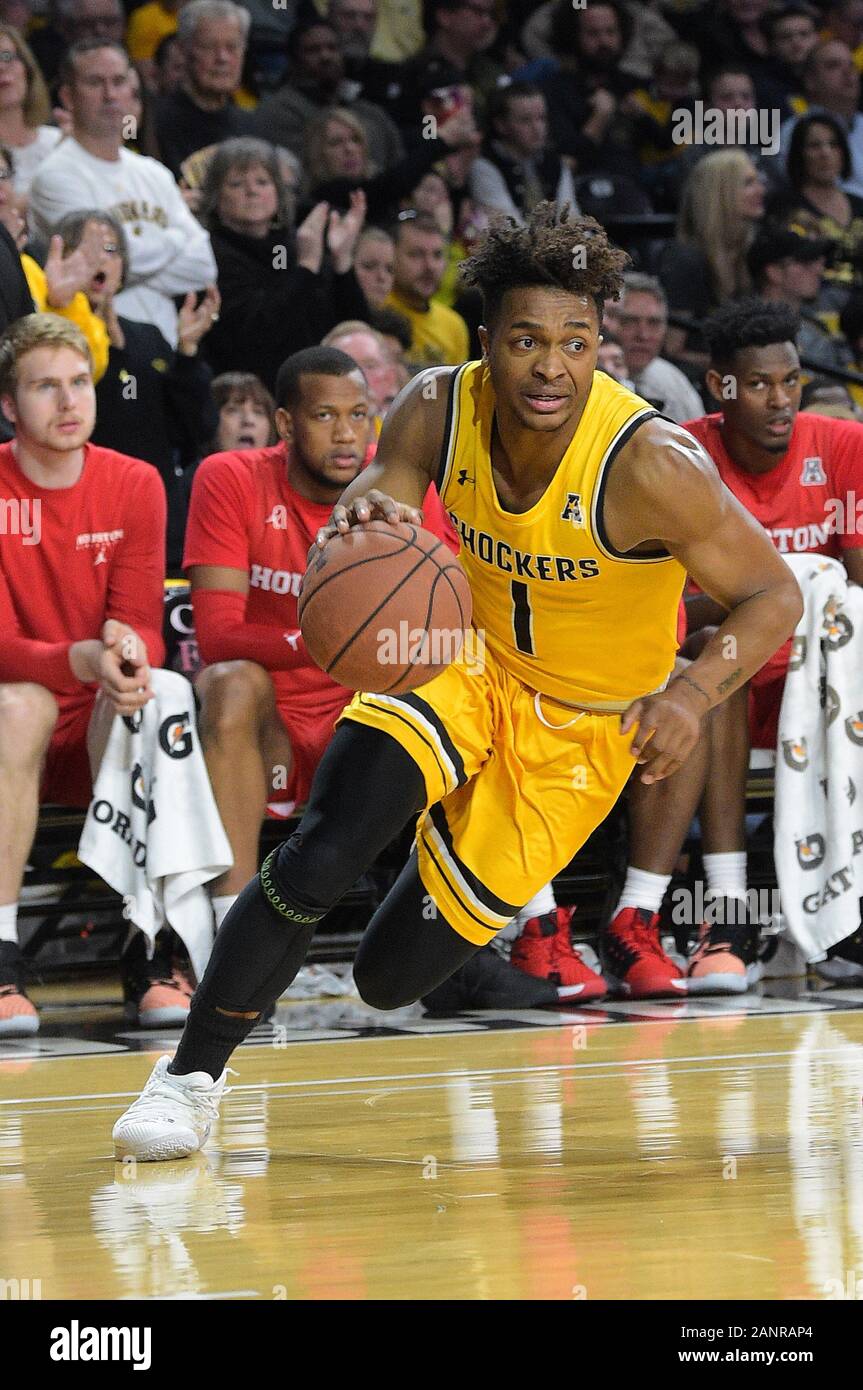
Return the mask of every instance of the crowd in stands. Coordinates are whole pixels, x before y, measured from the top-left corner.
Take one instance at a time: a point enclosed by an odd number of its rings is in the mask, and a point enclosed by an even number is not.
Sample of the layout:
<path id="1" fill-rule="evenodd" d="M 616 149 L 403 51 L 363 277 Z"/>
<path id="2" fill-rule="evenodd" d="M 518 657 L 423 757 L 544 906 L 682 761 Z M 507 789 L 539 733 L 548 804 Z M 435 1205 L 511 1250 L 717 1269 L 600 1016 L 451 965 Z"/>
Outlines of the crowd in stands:
<path id="1" fill-rule="evenodd" d="M 346 695 L 310 663 L 297 628 L 296 595 L 310 541 L 343 488 L 373 454 L 381 422 L 401 389 L 418 371 L 479 357 L 477 297 L 459 284 L 458 264 L 497 217 L 523 222 L 545 199 L 581 212 L 607 206 L 609 234 L 634 257 L 622 297 L 606 307 L 599 366 L 679 424 L 722 411 L 715 320 L 741 304 L 740 347 L 764 349 L 786 323 L 800 356 L 787 392 L 793 429 L 802 385 L 804 411 L 850 423 L 839 444 L 842 474 L 863 493 L 863 463 L 852 461 L 863 402 L 863 6 L 852 0 L 366 0 L 0 0 L 0 333 L 0 438 L 0 855 L 0 1036 L 39 1026 L 22 977 L 16 904 L 41 801 L 87 802 L 86 729 L 98 692 L 126 714 L 147 696 L 146 670 L 163 660 L 157 598 L 163 576 L 189 576 L 203 670 L 198 686 L 203 746 L 236 865 L 213 889 L 216 926 L 255 868 L 260 820 L 273 801 L 272 767 L 289 768 L 281 800 L 299 804 Z M 670 972 L 654 937 L 667 855 L 638 851 L 621 910 L 632 912 L 608 958 L 629 993 L 675 993 L 688 971 Z M 570 917 L 547 894 L 520 913 L 515 964 L 576 993 L 586 981 L 570 945 Z M 164 950 L 126 970 L 127 993 L 141 1020 L 187 1009 L 190 986 L 166 933 Z M 732 472 L 767 466 L 742 445 L 748 425 L 730 414 L 719 465 L 727 482 L 774 535 L 789 519 L 734 485 Z M 714 889 L 734 899 L 745 887 L 745 843 L 716 834 Z M 47 545 L 10 545 L 10 500 L 40 497 Z M 706 936 L 694 978 L 747 980 L 754 955 L 732 944 L 705 969 Z M 842 557 L 855 583 L 863 539 L 803 546 Z M 700 766 L 683 800 L 690 820 L 711 774 Z M 430 495 L 428 521 L 456 549 L 448 520 Z M 712 735 L 717 766 L 740 732 Z M 632 807 L 634 845 L 655 813 Z M 136 635 L 138 655 L 119 657 L 119 632 Z M 76 570 L 64 557 L 62 533 L 77 537 Z M 41 388 L 57 403 L 57 421 L 37 405 Z M 50 603 L 66 583 L 80 603 Z M 69 441 L 64 463 L 56 464 L 56 438 Z M 860 942 L 845 953 L 863 968 Z"/>

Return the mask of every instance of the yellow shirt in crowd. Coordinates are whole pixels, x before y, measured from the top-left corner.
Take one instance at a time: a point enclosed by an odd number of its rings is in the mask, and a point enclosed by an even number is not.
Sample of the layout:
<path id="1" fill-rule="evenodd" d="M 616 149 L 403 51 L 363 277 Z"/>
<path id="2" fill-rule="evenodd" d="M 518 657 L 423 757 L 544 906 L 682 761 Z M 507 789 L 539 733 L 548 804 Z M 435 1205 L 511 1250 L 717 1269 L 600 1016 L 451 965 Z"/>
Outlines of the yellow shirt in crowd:
<path id="1" fill-rule="evenodd" d="M 159 0 L 150 0 L 150 2 L 136 9 L 129 18 L 126 35 L 126 47 L 133 61 L 149 60 L 153 58 L 160 43 L 164 38 L 176 32 L 178 25 L 178 14 L 165 9 Z"/>
<path id="2" fill-rule="evenodd" d="M 402 314 L 410 323 L 412 332 L 412 344 L 408 355 L 411 362 L 422 367 L 445 365 L 458 365 L 467 360 L 469 352 L 469 333 L 464 319 L 451 308 L 432 300 L 426 310 L 417 310 L 401 298 L 397 292 L 392 291 L 386 301 L 387 305 Z"/>
<path id="3" fill-rule="evenodd" d="M 79 291 L 65 308 L 56 308 L 48 304 L 47 280 L 44 271 L 33 258 L 22 253 L 21 262 L 37 311 L 54 313 L 73 322 L 81 329 L 89 344 L 93 360 L 93 377 L 95 382 L 101 379 L 107 369 L 110 346 L 108 331 L 102 319 L 92 310 L 84 293 Z"/>

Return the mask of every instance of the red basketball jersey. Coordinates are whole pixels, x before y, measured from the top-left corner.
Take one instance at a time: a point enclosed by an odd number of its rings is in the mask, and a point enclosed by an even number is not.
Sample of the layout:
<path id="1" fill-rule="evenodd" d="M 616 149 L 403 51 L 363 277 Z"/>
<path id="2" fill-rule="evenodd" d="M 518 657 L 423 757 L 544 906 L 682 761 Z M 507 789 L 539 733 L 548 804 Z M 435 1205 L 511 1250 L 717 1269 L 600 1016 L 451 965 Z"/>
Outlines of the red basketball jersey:
<path id="1" fill-rule="evenodd" d="M 184 569 L 199 565 L 232 567 L 248 573 L 250 585 L 246 609 L 246 622 L 288 630 L 299 629 L 297 601 L 309 551 L 318 531 L 329 523 L 333 504 L 313 502 L 301 496 L 287 479 L 287 448 L 281 443 L 264 449 L 221 452 L 207 457 L 196 471 L 185 540 Z M 309 659 L 307 664 L 271 673 L 278 702 L 305 701 L 311 696 L 326 700 L 326 708 L 351 694 L 324 673 Z M 444 532 L 442 508 L 434 493 L 437 510 L 426 516 L 426 526 L 440 536 Z M 374 453 L 374 445 L 367 451 L 366 465 Z"/>
<path id="2" fill-rule="evenodd" d="M 753 474 L 740 467 L 729 456 L 721 435 L 722 414 L 709 415 L 686 423 L 685 427 L 700 441 L 714 461 L 723 480 L 745 508 L 765 527 L 779 552 L 818 553 L 840 558 L 842 550 L 863 546 L 863 507 L 859 532 L 847 524 L 849 508 L 854 518 L 857 499 L 863 500 L 863 424 L 806 413 L 797 414 L 788 449 L 769 473 Z M 837 530 L 837 517 L 843 528 Z"/>
<path id="3" fill-rule="evenodd" d="M 288 630 L 298 629 L 297 602 L 309 550 L 319 529 L 329 523 L 332 504 L 313 502 L 301 496 L 288 482 L 285 445 L 281 443 L 264 449 L 227 451 L 207 457 L 195 474 L 184 549 L 184 569 L 199 565 L 232 567 L 247 572 L 249 579 L 246 621 Z M 337 699 L 335 683 L 310 660 L 305 665 L 271 673 L 278 699 L 288 696 L 324 695 Z"/>
<path id="4" fill-rule="evenodd" d="M 857 510 L 858 499 L 863 504 L 863 424 L 806 413 L 797 414 L 788 449 L 769 472 L 754 475 L 737 465 L 727 452 L 721 434 L 722 414 L 713 414 L 686 423 L 685 427 L 700 441 L 714 461 L 723 481 L 746 509 L 763 525 L 780 553 L 817 553 L 840 559 L 843 551 L 863 546 L 863 505 Z M 790 640 L 771 658 L 757 675 L 762 681 L 771 680 L 787 667 Z"/>

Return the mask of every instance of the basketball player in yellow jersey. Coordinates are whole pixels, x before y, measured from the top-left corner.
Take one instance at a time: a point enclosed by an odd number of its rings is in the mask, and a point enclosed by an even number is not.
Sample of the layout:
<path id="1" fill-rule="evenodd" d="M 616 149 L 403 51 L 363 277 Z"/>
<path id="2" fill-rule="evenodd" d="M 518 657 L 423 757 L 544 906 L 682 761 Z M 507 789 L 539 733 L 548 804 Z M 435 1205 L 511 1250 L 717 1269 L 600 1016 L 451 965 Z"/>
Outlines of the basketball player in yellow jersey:
<path id="1" fill-rule="evenodd" d="M 735 500 L 694 438 L 596 369 L 604 300 L 618 296 L 626 260 L 591 218 L 568 220 L 544 204 L 525 228 L 493 229 L 462 270 L 484 299 L 483 360 L 457 369 L 431 369 L 406 387 L 386 418 L 375 461 L 346 490 L 319 542 L 373 518 L 421 523 L 420 504 L 433 479 L 461 535 L 461 556 L 474 594 L 474 623 L 486 641 L 411 695 L 358 694 L 346 710 L 317 772 L 301 827 L 265 863 L 225 918 L 173 1062 L 161 1058 L 142 1096 L 114 1127 L 116 1151 L 145 1159 L 185 1155 L 202 1144 L 223 1088 L 227 1058 L 300 969 L 316 924 L 418 811 L 417 848 L 367 929 L 353 971 L 363 998 L 385 1010 L 414 1001 L 449 977 L 567 863 L 613 805 L 638 760 L 645 782 L 673 775 L 696 744 L 704 714 L 755 672 L 792 632 L 803 609 L 797 584 L 765 533 Z M 677 605 L 687 571 L 730 615 L 687 672 L 668 683 L 674 660 Z"/>

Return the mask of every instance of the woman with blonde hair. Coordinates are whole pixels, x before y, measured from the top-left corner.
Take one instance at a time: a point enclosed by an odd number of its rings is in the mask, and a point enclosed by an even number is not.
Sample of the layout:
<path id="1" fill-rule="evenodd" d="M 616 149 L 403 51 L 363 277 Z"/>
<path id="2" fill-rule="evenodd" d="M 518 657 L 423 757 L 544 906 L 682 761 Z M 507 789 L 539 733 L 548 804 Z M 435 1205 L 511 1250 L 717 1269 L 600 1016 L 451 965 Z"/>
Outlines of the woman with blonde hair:
<path id="1" fill-rule="evenodd" d="M 44 159 L 64 137 L 56 126 L 47 124 L 51 114 L 49 95 L 38 65 L 28 45 L 13 26 L 0 23 L 0 142 L 11 151 L 14 165 L 13 187 L 18 195 L 26 195 L 34 177 Z"/>
<path id="2" fill-rule="evenodd" d="M 669 326 L 665 344 L 665 354 L 698 367 L 707 367 L 707 355 L 697 324 L 723 303 L 752 289 L 745 258 L 765 209 L 765 185 L 754 162 L 740 149 L 725 149 L 706 156 L 696 164 L 685 183 L 680 204 L 675 238 L 664 250 L 659 269 L 670 313 L 688 314 L 694 323 L 691 329 Z"/>
<path id="3" fill-rule="evenodd" d="M 322 200 L 339 209 L 347 209 L 351 192 L 361 190 L 365 193 L 370 221 L 380 223 L 392 220 L 400 203 L 434 166 L 458 150 L 479 146 L 479 137 L 470 111 L 459 112 L 439 124 L 437 138 L 420 141 L 416 149 L 389 169 L 378 172 L 370 159 L 366 131 L 359 119 L 346 108 L 334 107 L 319 114 L 307 127 L 304 160 L 310 205 Z"/>

